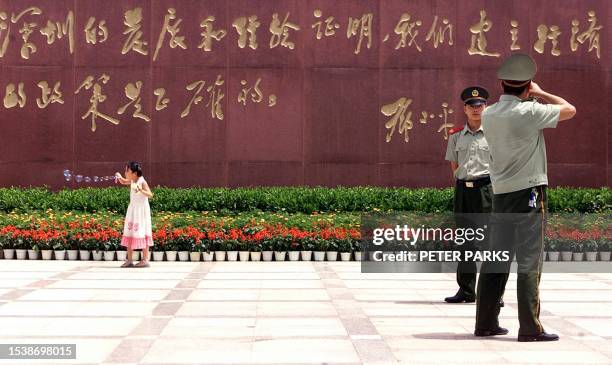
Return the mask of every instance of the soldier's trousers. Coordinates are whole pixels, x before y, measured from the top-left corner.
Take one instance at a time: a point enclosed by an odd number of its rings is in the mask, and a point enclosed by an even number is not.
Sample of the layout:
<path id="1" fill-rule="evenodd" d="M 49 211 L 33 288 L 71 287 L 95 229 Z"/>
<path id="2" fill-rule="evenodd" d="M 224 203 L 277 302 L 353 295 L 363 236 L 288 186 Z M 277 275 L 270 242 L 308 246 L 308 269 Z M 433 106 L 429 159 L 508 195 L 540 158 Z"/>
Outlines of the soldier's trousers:
<path id="1" fill-rule="evenodd" d="M 484 214 L 472 217 L 469 213 L 490 213 L 492 209 L 492 202 L 493 194 L 492 187 L 488 178 L 485 184 L 481 186 L 478 182 L 472 187 L 467 187 L 464 181 L 457 180 L 456 184 L 454 200 L 454 212 L 457 213 L 455 219 L 458 226 L 469 228 L 477 228 L 476 225 L 482 225 L 487 223 L 482 221 Z M 476 294 L 475 287 L 476 287 L 477 269 L 476 263 L 472 261 L 458 262 L 456 279 L 460 289 L 466 297 L 475 298 Z M 477 249 L 472 241 L 463 244 L 459 249 L 473 251 Z M 481 222 L 474 222 L 476 218 Z M 460 213 L 468 213 L 464 215 Z"/>
<path id="2" fill-rule="evenodd" d="M 518 311 L 520 326 L 518 335 L 536 335 L 544 331 L 539 319 L 540 309 L 539 286 L 543 261 L 544 233 L 546 221 L 546 186 L 540 186 L 505 194 L 496 194 L 493 198 L 493 213 L 491 217 L 491 231 L 490 250 L 509 250 L 510 261 L 516 254 L 517 266 L 517 291 Z M 511 262 L 504 263 L 484 262 L 478 283 L 476 325 L 476 330 L 490 330 L 499 327 L 498 315 L 500 311 L 499 300 L 503 294 Z"/>

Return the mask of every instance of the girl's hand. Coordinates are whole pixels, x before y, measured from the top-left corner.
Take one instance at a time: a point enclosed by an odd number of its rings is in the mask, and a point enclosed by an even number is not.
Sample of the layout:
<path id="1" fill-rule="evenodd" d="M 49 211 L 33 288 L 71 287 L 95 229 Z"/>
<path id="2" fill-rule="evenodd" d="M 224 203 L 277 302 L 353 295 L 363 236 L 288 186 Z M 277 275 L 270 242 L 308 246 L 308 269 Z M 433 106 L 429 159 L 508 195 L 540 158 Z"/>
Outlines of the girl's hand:
<path id="1" fill-rule="evenodd" d="M 148 198 L 152 198 L 153 197 L 153 193 L 151 192 L 150 188 L 146 182 L 143 182 L 142 187 L 140 190 L 140 192 Z"/>

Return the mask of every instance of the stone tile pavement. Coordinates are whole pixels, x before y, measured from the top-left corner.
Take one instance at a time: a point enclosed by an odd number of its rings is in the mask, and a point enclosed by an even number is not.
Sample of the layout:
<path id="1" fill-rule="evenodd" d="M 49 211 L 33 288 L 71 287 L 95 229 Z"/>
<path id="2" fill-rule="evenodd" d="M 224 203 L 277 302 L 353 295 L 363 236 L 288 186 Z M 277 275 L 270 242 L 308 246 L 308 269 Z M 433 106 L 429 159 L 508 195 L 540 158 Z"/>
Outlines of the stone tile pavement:
<path id="1" fill-rule="evenodd" d="M 518 323 L 514 277 L 508 282 L 500 324 L 510 329 L 510 335 L 484 339 L 473 337 L 475 304 L 449 305 L 441 300 L 457 290 L 453 274 L 361 274 L 358 262 L 226 262 L 196 263 L 162 262 L 145 269 L 120 269 L 117 262 L 43 261 L 0 260 L 0 343 L 76 343 L 77 360 L 0 360 L 0 364 L 226 364 L 266 363 L 290 364 L 612 364 L 612 274 L 544 274 L 541 287 L 542 319 L 547 331 L 560 334 L 562 341 L 550 343 L 518 343 L 516 339 Z"/>

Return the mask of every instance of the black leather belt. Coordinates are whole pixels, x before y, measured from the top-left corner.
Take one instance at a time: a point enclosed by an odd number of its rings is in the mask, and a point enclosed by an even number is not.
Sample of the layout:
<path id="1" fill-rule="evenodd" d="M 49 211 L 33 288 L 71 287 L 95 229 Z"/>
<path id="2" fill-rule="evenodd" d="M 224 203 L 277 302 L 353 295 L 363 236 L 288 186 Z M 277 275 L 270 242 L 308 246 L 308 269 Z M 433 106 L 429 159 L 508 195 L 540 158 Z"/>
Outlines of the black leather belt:
<path id="1" fill-rule="evenodd" d="M 489 185 L 491 182 L 490 177 L 486 177 L 474 180 L 457 180 L 457 184 L 469 188 L 479 188 L 483 186 Z"/>

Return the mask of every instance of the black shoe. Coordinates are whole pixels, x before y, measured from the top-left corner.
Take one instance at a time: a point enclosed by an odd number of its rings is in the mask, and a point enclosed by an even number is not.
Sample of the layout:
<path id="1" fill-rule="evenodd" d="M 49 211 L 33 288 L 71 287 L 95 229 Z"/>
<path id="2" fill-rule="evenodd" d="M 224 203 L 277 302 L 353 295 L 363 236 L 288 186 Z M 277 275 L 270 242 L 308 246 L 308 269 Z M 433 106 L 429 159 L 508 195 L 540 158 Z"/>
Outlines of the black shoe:
<path id="1" fill-rule="evenodd" d="M 476 329 L 474 333 L 475 336 L 482 337 L 492 336 L 501 335 L 505 335 L 509 332 L 506 328 L 498 327 L 497 329 L 491 330 Z"/>
<path id="2" fill-rule="evenodd" d="M 528 342 L 553 341 L 557 341 L 559 340 L 559 336 L 555 334 L 551 334 L 544 332 L 542 332 L 542 333 L 534 335 L 519 335 L 518 337 L 518 341 L 521 342 Z"/>
<path id="3" fill-rule="evenodd" d="M 450 303 L 464 303 L 462 302 L 470 303 L 475 302 L 475 297 L 471 297 L 464 295 L 461 291 L 454 295 L 455 296 L 447 297 L 445 298 L 445 302 Z"/>

